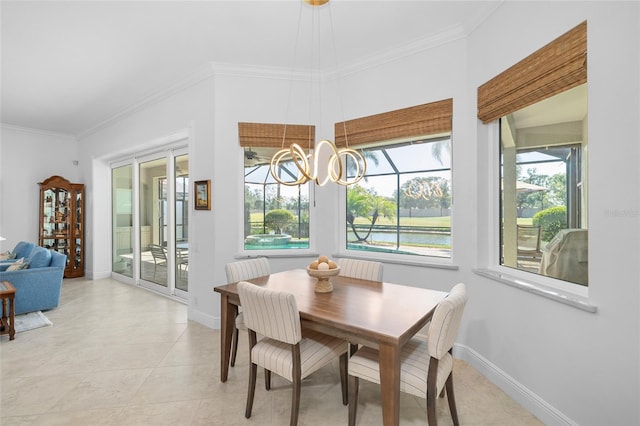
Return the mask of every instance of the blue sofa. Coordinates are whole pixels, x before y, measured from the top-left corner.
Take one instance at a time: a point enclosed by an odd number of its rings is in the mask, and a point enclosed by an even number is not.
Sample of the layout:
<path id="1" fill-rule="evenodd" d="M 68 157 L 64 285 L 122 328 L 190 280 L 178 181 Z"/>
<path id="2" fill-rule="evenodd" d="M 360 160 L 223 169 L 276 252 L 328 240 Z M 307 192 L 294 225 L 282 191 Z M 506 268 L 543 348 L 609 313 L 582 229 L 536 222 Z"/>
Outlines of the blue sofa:
<path id="1" fill-rule="evenodd" d="M 31 252 L 36 245 L 34 243 L 23 241 L 17 242 L 17 244 L 11 252 L 11 253 L 15 254 L 15 258 L 7 260 L 0 260 L 0 270 L 4 270 L 12 263 L 16 261 L 21 258 L 28 258 Z"/>
<path id="2" fill-rule="evenodd" d="M 16 289 L 15 304 L 15 315 L 19 314 L 56 308 L 59 304 L 62 282 L 67 256 L 52 250 L 36 245 L 25 259 L 29 264 L 29 268 L 15 271 L 6 271 L 10 264 L 0 265 L 0 281 L 9 281 Z"/>

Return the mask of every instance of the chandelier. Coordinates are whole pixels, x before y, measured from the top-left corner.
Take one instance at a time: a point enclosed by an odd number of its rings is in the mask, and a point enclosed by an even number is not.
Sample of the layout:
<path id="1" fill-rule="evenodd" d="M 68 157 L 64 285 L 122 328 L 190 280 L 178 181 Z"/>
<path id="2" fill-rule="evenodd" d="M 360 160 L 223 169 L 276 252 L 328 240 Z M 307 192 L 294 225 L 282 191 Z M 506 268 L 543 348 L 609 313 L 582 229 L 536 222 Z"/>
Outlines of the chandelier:
<path id="1" fill-rule="evenodd" d="M 272 176 L 278 183 L 289 186 L 300 185 L 312 181 L 321 186 L 331 182 L 344 186 L 355 184 L 363 178 L 366 172 L 366 162 L 363 155 L 356 150 L 349 148 L 346 127 L 344 132 L 345 136 L 345 147 L 338 149 L 333 141 L 324 139 L 314 145 L 313 152 L 306 152 L 298 143 L 293 143 L 288 147 L 284 146 L 286 138 L 286 125 L 285 123 L 282 148 L 273 155 L 270 164 L 270 172 Z M 298 173 L 295 180 L 286 181 L 280 178 L 278 172 L 282 162 L 292 162 L 296 166 Z M 328 159 L 325 167 L 326 175 L 322 179 L 319 173 L 323 168 L 320 162 L 321 150 L 328 150 Z M 353 178 L 349 179 L 343 167 L 343 163 L 348 164 L 350 159 L 354 165 Z M 327 4 L 330 0 L 301 0 L 311 6 L 318 7 Z"/>

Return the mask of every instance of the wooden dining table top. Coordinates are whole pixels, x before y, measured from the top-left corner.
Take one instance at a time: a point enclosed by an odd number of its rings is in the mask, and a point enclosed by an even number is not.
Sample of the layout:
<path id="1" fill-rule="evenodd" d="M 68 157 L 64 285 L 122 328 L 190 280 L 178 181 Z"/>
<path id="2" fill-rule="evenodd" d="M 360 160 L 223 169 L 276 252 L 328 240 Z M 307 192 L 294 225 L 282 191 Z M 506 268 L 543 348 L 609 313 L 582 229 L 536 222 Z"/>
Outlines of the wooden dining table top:
<path id="1" fill-rule="evenodd" d="M 301 319 L 308 326 L 308 322 L 342 330 L 349 336 L 354 343 L 379 343 L 384 342 L 395 345 L 402 345 L 427 323 L 437 305 L 447 294 L 446 292 L 385 282 L 370 281 L 340 276 L 331 277 L 333 291 L 326 293 L 318 293 L 314 291 L 316 278 L 309 276 L 305 269 L 295 269 L 247 280 L 252 283 L 266 288 L 284 291 L 294 294 Z M 227 294 L 231 303 L 239 303 L 236 283 L 215 287 L 216 292 Z"/>

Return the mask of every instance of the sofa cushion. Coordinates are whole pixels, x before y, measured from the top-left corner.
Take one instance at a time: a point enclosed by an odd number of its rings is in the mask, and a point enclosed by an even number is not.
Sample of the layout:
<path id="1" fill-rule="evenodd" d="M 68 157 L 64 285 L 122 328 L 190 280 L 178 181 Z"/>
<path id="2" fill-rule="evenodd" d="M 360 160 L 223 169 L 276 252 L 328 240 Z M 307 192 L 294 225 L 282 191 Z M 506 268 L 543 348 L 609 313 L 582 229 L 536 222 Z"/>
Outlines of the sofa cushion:
<path id="1" fill-rule="evenodd" d="M 50 266 L 51 260 L 51 254 L 50 250 L 40 246 L 36 246 L 32 251 L 27 260 L 28 260 L 31 269 L 37 268 L 41 268 Z"/>
<path id="2" fill-rule="evenodd" d="M 16 245 L 13 250 L 13 254 L 14 252 L 16 256 L 16 258 L 22 258 L 20 257 L 29 258 L 28 257 L 33 249 L 36 245 L 33 243 L 25 241 L 21 241 L 16 244 Z"/>
<path id="3" fill-rule="evenodd" d="M 10 265 L 7 269 L 7 271 L 14 271 L 18 270 L 27 269 L 29 268 L 29 262 L 24 259 L 25 258 L 20 258 L 20 259 Z"/>
<path id="4" fill-rule="evenodd" d="M 15 253 L 13 253 L 9 251 L 2 253 L 0 253 L 0 260 L 10 260 L 15 258 L 16 257 Z"/>

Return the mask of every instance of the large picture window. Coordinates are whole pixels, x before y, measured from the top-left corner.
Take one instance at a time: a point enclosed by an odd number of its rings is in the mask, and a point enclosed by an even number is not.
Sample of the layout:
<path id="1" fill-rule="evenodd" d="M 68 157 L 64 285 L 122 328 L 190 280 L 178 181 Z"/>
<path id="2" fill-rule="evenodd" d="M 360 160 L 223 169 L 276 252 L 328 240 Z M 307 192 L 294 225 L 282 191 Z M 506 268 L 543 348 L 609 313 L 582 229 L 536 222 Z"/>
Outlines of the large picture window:
<path id="1" fill-rule="evenodd" d="M 588 285 L 588 198 L 587 161 L 588 132 L 587 97 L 587 23 L 586 20 L 493 78 L 478 88 L 478 118 L 486 124 L 499 119 L 500 129 L 500 162 L 499 265 L 550 277 L 584 286 Z"/>
<path id="2" fill-rule="evenodd" d="M 367 171 L 364 179 L 346 189 L 346 249 L 351 250 L 451 258 L 451 137 L 448 133 L 421 139 L 375 145 L 361 150 L 367 162 Z M 347 162 L 347 175 L 353 173 L 353 167 Z"/>
<path id="3" fill-rule="evenodd" d="M 309 184 L 291 186 L 283 185 L 275 181 L 270 172 L 270 159 L 278 149 L 272 148 L 246 148 L 244 154 L 244 250 L 255 250 L 309 249 Z M 278 171 L 280 178 L 284 181 L 295 179 L 298 172 L 294 164 L 290 162 L 282 162 Z"/>
<path id="4" fill-rule="evenodd" d="M 587 141 L 586 123 L 587 113 L 587 85 L 584 84 L 500 118 L 501 179 L 500 240 L 500 265 L 551 277 L 586 286 L 588 285 L 588 246 L 586 189 L 587 185 L 586 159 Z"/>

